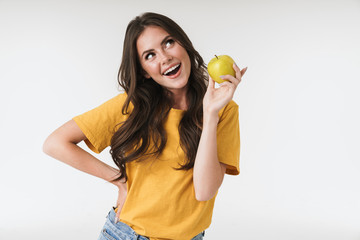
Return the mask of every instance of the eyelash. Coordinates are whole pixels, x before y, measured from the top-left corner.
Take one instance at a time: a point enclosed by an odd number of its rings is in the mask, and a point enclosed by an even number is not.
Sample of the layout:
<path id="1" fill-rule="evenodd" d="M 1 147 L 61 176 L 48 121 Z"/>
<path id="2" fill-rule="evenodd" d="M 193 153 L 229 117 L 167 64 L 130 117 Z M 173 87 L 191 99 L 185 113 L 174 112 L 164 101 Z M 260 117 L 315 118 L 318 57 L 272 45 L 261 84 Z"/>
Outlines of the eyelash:
<path id="1" fill-rule="evenodd" d="M 171 38 L 167 39 L 167 41 L 165 43 L 166 46 L 166 43 L 170 42 L 172 45 L 175 41 L 172 39 Z"/>
<path id="2" fill-rule="evenodd" d="M 170 38 L 171 39 L 167 39 L 165 43 L 165 47 L 167 44 L 167 43 L 171 42 L 169 43 L 172 44 L 175 42 L 174 40 Z M 149 55 L 153 55 L 155 54 L 151 52 L 149 53 L 145 56 L 145 60 L 148 60 Z"/>

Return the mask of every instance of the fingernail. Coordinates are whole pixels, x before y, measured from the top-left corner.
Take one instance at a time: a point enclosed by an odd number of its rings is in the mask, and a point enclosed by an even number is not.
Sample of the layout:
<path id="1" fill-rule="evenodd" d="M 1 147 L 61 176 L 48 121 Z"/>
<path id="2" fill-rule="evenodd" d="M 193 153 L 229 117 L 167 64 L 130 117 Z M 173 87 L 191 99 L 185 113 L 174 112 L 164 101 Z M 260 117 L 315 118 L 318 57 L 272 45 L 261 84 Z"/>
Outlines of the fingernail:
<path id="1" fill-rule="evenodd" d="M 119 220 L 118 217 L 115 217 L 115 222 L 116 224 Z"/>
<path id="2" fill-rule="evenodd" d="M 225 76 L 226 75 L 222 75 L 219 77 L 223 79 Z"/>

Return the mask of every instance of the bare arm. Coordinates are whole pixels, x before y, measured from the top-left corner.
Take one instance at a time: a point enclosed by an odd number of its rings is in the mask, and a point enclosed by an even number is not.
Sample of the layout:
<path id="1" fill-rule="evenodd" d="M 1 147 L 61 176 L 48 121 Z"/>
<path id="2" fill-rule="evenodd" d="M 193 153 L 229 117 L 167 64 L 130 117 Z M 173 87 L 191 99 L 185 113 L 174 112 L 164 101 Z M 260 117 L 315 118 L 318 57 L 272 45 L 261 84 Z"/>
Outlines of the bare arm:
<path id="1" fill-rule="evenodd" d="M 221 163 L 218 161 L 217 150 L 217 139 L 216 135 L 217 129 L 218 117 L 214 116 L 213 118 L 208 118 L 204 119 L 202 135 L 201 136 L 198 148 L 195 162 L 194 167 L 193 177 L 195 190 L 196 199 L 199 201 L 205 201 L 209 200 L 214 196 L 221 185 L 222 184 L 226 168 L 226 164 Z"/>
<path id="2" fill-rule="evenodd" d="M 78 146 L 77 143 L 81 142 L 81 141 L 86 139 L 86 137 L 77 125 L 74 120 L 70 120 L 59 128 L 54 131 L 45 141 L 43 147 L 43 151 L 47 154 L 54 158 L 63 162 L 79 170 L 103 179 L 109 182 L 116 178 L 117 170 L 99 160 Z"/>
<path id="3" fill-rule="evenodd" d="M 235 63 L 233 67 L 236 73 L 236 77 L 226 75 L 223 79 L 230 80 L 221 84 L 219 88 L 215 88 L 214 80 L 210 78 L 208 88 L 203 101 L 203 128 L 198 148 L 193 171 L 193 177 L 196 199 L 200 201 L 206 201 L 212 199 L 222 184 L 227 165 L 219 162 L 217 150 L 217 126 L 219 119 L 218 113 L 232 98 L 238 84 L 240 83 L 242 75 L 246 72 L 247 68 L 240 70 Z"/>
<path id="4" fill-rule="evenodd" d="M 81 141 L 86 139 L 86 137 L 75 122 L 74 120 L 70 120 L 50 134 L 50 135 L 45 141 L 43 145 L 43 151 L 50 156 L 67 164 L 79 170 L 103 179 L 116 185 L 119 189 L 119 198 L 117 204 L 120 208 L 125 200 L 127 192 L 127 187 L 123 180 L 119 181 L 113 181 L 116 177 L 118 170 L 110 166 L 99 160 L 87 152 L 77 145 Z"/>

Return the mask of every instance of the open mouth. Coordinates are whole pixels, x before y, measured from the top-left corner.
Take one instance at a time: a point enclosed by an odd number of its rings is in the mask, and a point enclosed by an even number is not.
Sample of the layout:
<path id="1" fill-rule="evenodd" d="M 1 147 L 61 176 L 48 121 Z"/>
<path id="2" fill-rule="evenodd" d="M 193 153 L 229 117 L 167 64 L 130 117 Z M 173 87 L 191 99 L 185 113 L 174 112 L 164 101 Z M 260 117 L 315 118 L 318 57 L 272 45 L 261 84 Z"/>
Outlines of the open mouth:
<path id="1" fill-rule="evenodd" d="M 179 71 L 181 64 L 177 64 L 177 65 L 169 69 L 165 72 L 164 73 L 163 75 L 167 76 L 171 76 L 174 75 Z"/>

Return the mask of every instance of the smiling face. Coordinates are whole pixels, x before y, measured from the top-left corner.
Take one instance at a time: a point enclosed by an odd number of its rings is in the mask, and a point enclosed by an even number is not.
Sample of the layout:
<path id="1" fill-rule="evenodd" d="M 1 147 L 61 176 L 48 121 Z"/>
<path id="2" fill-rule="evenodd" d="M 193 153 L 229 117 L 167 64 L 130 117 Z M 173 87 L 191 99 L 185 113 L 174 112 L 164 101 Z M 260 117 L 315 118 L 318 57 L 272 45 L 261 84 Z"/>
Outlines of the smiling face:
<path id="1" fill-rule="evenodd" d="M 138 38 L 136 43 L 138 55 L 140 60 L 140 63 L 145 72 L 145 77 L 150 78 L 176 95 L 186 93 L 187 87 L 186 89 L 191 70 L 191 64 L 189 56 L 186 50 L 172 37 L 163 28 L 156 26 L 147 26 Z"/>

